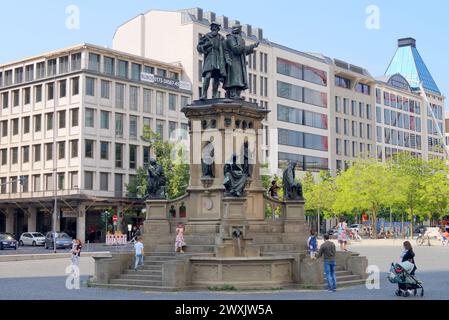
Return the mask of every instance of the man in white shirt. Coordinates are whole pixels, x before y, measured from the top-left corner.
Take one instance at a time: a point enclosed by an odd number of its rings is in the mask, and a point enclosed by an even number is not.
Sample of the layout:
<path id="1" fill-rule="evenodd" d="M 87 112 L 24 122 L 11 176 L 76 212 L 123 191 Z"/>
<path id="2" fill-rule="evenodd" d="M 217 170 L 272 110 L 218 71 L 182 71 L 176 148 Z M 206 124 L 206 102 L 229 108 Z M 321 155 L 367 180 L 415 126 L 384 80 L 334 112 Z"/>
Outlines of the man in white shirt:
<path id="1" fill-rule="evenodd" d="M 139 265 L 143 265 L 144 247 L 144 246 L 141 240 L 141 237 L 139 237 L 138 236 L 137 241 L 134 246 L 135 250 L 135 267 L 134 269 L 136 272 Z"/>

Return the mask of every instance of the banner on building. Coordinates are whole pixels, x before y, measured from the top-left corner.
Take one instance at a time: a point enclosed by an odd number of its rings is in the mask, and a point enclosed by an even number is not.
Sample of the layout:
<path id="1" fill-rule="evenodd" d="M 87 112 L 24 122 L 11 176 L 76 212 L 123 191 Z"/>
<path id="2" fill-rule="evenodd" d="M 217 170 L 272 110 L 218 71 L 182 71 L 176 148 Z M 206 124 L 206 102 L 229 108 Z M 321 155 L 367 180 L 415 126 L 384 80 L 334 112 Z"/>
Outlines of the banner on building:
<path id="1" fill-rule="evenodd" d="M 141 81 L 145 82 L 154 83 L 169 87 L 174 89 L 178 89 L 190 91 L 192 90 L 192 86 L 190 82 L 183 81 L 174 79 L 170 79 L 160 76 L 149 73 L 142 72 L 141 75 Z"/>

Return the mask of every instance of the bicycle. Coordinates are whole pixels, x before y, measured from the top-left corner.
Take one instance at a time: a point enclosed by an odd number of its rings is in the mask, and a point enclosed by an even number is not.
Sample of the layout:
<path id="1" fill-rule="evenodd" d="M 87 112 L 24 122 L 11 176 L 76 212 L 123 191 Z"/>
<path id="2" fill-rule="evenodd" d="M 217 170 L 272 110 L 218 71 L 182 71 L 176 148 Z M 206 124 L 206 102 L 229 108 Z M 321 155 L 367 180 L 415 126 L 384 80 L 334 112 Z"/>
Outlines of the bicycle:
<path id="1" fill-rule="evenodd" d="M 419 234 L 418 238 L 416 240 L 417 245 L 420 246 L 424 245 L 424 244 L 427 239 L 427 245 L 430 246 L 431 246 L 430 239 L 431 238 L 427 235 L 425 235 Z"/>

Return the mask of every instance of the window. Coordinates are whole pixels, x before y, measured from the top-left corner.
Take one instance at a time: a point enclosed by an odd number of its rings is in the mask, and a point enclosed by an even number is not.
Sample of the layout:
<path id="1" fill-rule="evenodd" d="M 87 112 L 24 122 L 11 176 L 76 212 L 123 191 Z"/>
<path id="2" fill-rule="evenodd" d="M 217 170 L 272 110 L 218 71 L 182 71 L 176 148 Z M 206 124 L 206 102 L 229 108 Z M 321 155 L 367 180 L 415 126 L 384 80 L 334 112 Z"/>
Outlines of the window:
<path id="1" fill-rule="evenodd" d="M 10 177 L 11 181 L 11 193 L 17 193 L 17 176 L 13 176 L 15 177 Z"/>
<path id="2" fill-rule="evenodd" d="M 72 96 L 78 95 L 79 93 L 79 77 L 75 77 L 77 78 L 73 78 L 71 79 L 72 87 Z"/>
<path id="3" fill-rule="evenodd" d="M 390 125 L 391 121 L 390 123 L 390 110 L 385 109 L 384 112 L 384 122 L 386 125 Z"/>
<path id="4" fill-rule="evenodd" d="M 59 58 L 59 74 L 67 73 L 69 70 L 68 60 L 68 56 L 64 56 Z"/>
<path id="5" fill-rule="evenodd" d="M 76 71 L 81 69 L 81 53 L 71 54 L 71 69 L 72 71 Z"/>
<path id="6" fill-rule="evenodd" d="M 177 109 L 177 96 L 173 94 L 169 94 L 169 110 L 171 110 L 176 111 Z"/>
<path id="7" fill-rule="evenodd" d="M 70 181 L 70 187 L 72 190 L 77 189 L 78 189 L 78 172 L 76 171 L 69 173 Z"/>
<path id="8" fill-rule="evenodd" d="M 35 145 L 33 147 L 34 162 L 40 162 L 41 160 L 41 145 L 39 144 Z"/>
<path id="9" fill-rule="evenodd" d="M 165 94 L 162 92 L 157 91 L 156 94 L 156 114 L 159 115 L 164 115 L 164 98 Z"/>
<path id="10" fill-rule="evenodd" d="M 8 134 L 8 120 L 4 120 L 1 122 L 2 126 L 2 137 L 6 137 Z"/>
<path id="11" fill-rule="evenodd" d="M 89 61 L 88 68 L 91 70 L 98 72 L 100 72 L 100 55 L 92 53 L 89 53 Z"/>
<path id="12" fill-rule="evenodd" d="M 353 137 L 357 137 L 357 122 L 353 121 L 352 122 L 352 135 Z"/>
<path id="13" fill-rule="evenodd" d="M 110 99 L 110 87 L 111 83 L 110 81 L 102 80 L 101 81 L 101 98 L 106 99 Z"/>
<path id="14" fill-rule="evenodd" d="M 24 104 L 26 105 L 30 104 L 31 100 L 31 89 L 29 88 L 25 88 L 24 91 Z"/>
<path id="15" fill-rule="evenodd" d="M 380 124 L 381 122 L 382 124 L 382 111 L 380 107 L 376 106 L 376 122 Z"/>
<path id="16" fill-rule="evenodd" d="M 349 121 L 348 119 L 344 119 L 344 135 L 349 135 Z"/>
<path id="17" fill-rule="evenodd" d="M 93 177 L 94 173 L 90 171 L 85 171 L 85 176 L 84 174 L 85 179 L 84 184 L 85 190 L 93 190 Z"/>
<path id="18" fill-rule="evenodd" d="M 33 81 L 34 79 L 34 65 L 29 65 L 25 67 L 25 80 L 28 81 Z M 0 85 L 1 87 L 1 82 Z"/>
<path id="19" fill-rule="evenodd" d="M 167 71 L 164 69 L 158 68 L 157 71 L 157 75 L 158 75 L 165 78 L 167 77 Z"/>
<path id="20" fill-rule="evenodd" d="M 17 118 L 11 120 L 12 124 L 12 133 L 13 137 L 14 135 L 18 135 L 19 133 L 19 119 Z"/>
<path id="21" fill-rule="evenodd" d="M 372 139 L 372 126 L 369 124 L 367 124 L 367 139 Z"/>
<path id="22" fill-rule="evenodd" d="M 1 165 L 3 166 L 7 164 L 7 160 L 8 156 L 7 158 L 8 154 L 7 156 L 8 149 L 2 149 L 0 150 L 1 154 Z"/>
<path id="23" fill-rule="evenodd" d="M 161 139 L 164 139 L 164 121 L 160 120 L 156 120 L 156 132 L 159 136 L 160 134 Z"/>
<path id="24" fill-rule="evenodd" d="M 95 96 L 95 79 L 90 77 L 86 77 L 86 95 L 91 96 Z"/>
<path id="25" fill-rule="evenodd" d="M 154 67 L 148 66 L 144 66 L 144 71 L 145 73 L 154 74 L 155 72 Z"/>
<path id="26" fill-rule="evenodd" d="M 124 115 L 122 114 L 116 113 L 115 116 L 115 133 L 116 137 L 118 137 L 122 138 L 123 137 L 123 133 Z"/>
<path id="27" fill-rule="evenodd" d="M 71 140 L 70 142 L 71 148 L 70 146 L 71 150 L 71 158 L 77 158 L 78 156 L 78 140 Z"/>
<path id="28" fill-rule="evenodd" d="M 116 83 L 116 94 L 115 92 L 116 98 L 116 108 L 124 109 L 124 100 L 125 90 L 125 86 L 124 84 Z"/>
<path id="29" fill-rule="evenodd" d="M 123 144 L 116 143 L 115 148 L 115 164 L 116 168 L 123 168 L 123 151 L 124 147 Z"/>
<path id="30" fill-rule="evenodd" d="M 3 93 L 2 94 L 2 108 L 5 109 L 9 108 L 9 93 L 7 92 Z"/>
<path id="31" fill-rule="evenodd" d="M 138 117 L 134 116 L 130 116 L 129 118 L 130 128 L 129 126 L 130 132 L 130 139 L 137 139 L 137 133 L 138 129 L 137 127 Z"/>
<path id="32" fill-rule="evenodd" d="M 44 175 L 45 179 L 45 190 L 48 191 L 52 191 L 53 189 L 53 176 L 50 172 L 50 174 L 46 174 Z"/>
<path id="33" fill-rule="evenodd" d="M 151 104 L 152 94 L 152 90 L 147 89 L 143 89 L 143 111 L 148 113 L 152 113 L 151 108 L 152 102 Z"/>
<path id="34" fill-rule="evenodd" d="M 8 70 L 6 71 L 5 72 L 5 86 L 9 86 L 13 84 L 13 75 L 12 70 Z"/>
<path id="35" fill-rule="evenodd" d="M 106 111 L 101 111 L 100 114 L 101 129 L 105 129 L 108 130 L 109 128 L 109 116 L 110 112 Z"/>
<path id="36" fill-rule="evenodd" d="M 102 160 L 109 160 L 109 142 L 105 142 L 103 140 L 100 144 L 100 156 Z"/>
<path id="37" fill-rule="evenodd" d="M 148 166 L 150 157 L 150 148 L 146 147 L 143 147 L 143 162 L 144 166 Z"/>
<path id="38" fill-rule="evenodd" d="M 79 124 L 79 109 L 77 108 L 70 110 L 71 114 L 71 126 L 73 127 L 77 127 Z"/>
<path id="39" fill-rule="evenodd" d="M 66 112 L 64 109 L 63 111 L 59 111 L 58 113 L 59 125 L 59 129 L 63 129 L 66 128 Z"/>
<path id="40" fill-rule="evenodd" d="M 138 87 L 130 86 L 130 97 L 129 95 L 130 103 L 130 110 L 137 111 L 138 111 L 139 107 L 139 89 Z"/>
<path id="41" fill-rule="evenodd" d="M 278 81 L 277 84 L 277 91 L 278 97 L 303 102 L 303 88 L 301 87 L 290 84 L 284 82 Z"/>
<path id="42" fill-rule="evenodd" d="M 128 76 L 128 61 L 118 60 L 118 76 L 120 77 L 127 78 Z"/>
<path id="43" fill-rule="evenodd" d="M 93 159 L 94 157 L 94 142 L 95 141 L 86 139 L 85 142 L 85 157 Z"/>
<path id="44" fill-rule="evenodd" d="M 283 129 L 278 129 L 278 144 L 302 148 L 324 151 L 328 151 L 328 141 L 326 136 L 323 136 L 295 131 Z"/>
<path id="45" fill-rule="evenodd" d="M 170 121 L 169 124 L 169 139 L 171 140 L 175 140 L 177 139 L 176 135 L 177 123 L 175 122 Z"/>
<path id="46" fill-rule="evenodd" d="M 337 117 L 336 118 L 336 133 L 339 134 L 341 133 L 341 119 Z"/>
<path id="47" fill-rule="evenodd" d="M 370 86 L 366 84 L 361 83 L 357 83 L 355 90 L 355 91 L 363 94 L 370 95 Z"/>
<path id="48" fill-rule="evenodd" d="M 63 142 L 58 142 L 58 146 L 57 144 L 58 150 L 58 159 L 61 160 L 61 159 L 65 159 L 65 141 L 61 141 Z"/>
<path id="49" fill-rule="evenodd" d="M 108 57 L 105 56 L 103 59 L 104 68 L 103 68 L 104 73 L 110 75 L 115 75 L 115 62 L 114 58 Z"/>
<path id="50" fill-rule="evenodd" d="M 38 103 L 42 101 L 42 85 L 37 85 L 39 86 L 35 86 L 35 102 Z"/>
<path id="51" fill-rule="evenodd" d="M 131 76 L 132 80 L 139 81 L 140 81 L 141 71 L 141 65 L 134 63 L 132 63 L 132 72 Z"/>
<path id="52" fill-rule="evenodd" d="M 129 168 L 132 169 L 136 169 L 137 167 L 137 146 L 133 145 L 130 145 L 129 148 Z"/>
<path id="53" fill-rule="evenodd" d="M 327 86 L 327 73 L 324 71 L 314 68 L 308 66 L 304 66 L 304 79 L 302 80 L 306 81 L 325 86 Z"/>
<path id="54" fill-rule="evenodd" d="M 284 59 L 278 58 L 277 61 L 277 71 L 278 73 L 298 79 L 314 83 L 326 86 L 327 84 L 327 72 L 320 70 L 310 67 L 301 65 L 301 64 L 290 61 Z"/>
<path id="55" fill-rule="evenodd" d="M 15 147 L 17 148 L 11 148 L 11 164 L 17 164 L 19 161 L 19 148 Z"/>
<path id="56" fill-rule="evenodd" d="M 278 120 L 307 126 L 323 129 L 328 129 L 327 115 L 299 109 L 285 106 L 281 105 L 278 105 L 278 110 L 277 114 L 278 116 Z"/>
<path id="57" fill-rule="evenodd" d="M 377 104 L 381 104 L 382 94 L 382 93 L 381 89 L 376 88 L 376 102 Z"/>
<path id="58" fill-rule="evenodd" d="M 36 64 L 36 79 L 41 79 L 45 77 L 45 62 L 41 62 Z"/>
<path id="59" fill-rule="evenodd" d="M 376 128 L 376 135 L 377 141 L 378 143 L 382 143 L 382 127 L 378 126 Z"/>
<path id="60" fill-rule="evenodd" d="M 364 138 L 364 127 L 365 127 L 363 123 L 360 123 L 359 126 L 359 132 L 360 138 Z"/>
<path id="61" fill-rule="evenodd" d="M 153 119 L 149 118 L 144 117 L 143 120 L 143 128 L 148 127 L 150 129 L 152 129 L 152 120 Z"/>
<path id="62" fill-rule="evenodd" d="M 351 105 L 352 109 L 351 107 L 352 113 L 351 111 L 352 116 L 357 116 L 357 102 L 354 100 L 353 99 Z"/>
<path id="63" fill-rule="evenodd" d="M 23 163 L 28 163 L 29 161 L 29 150 L 30 150 L 29 146 L 25 146 L 23 147 L 22 148 L 22 159 Z"/>
<path id="64" fill-rule="evenodd" d="M 86 108 L 85 113 L 85 127 L 89 127 L 94 128 L 94 109 L 88 108 Z"/>
<path id="65" fill-rule="evenodd" d="M 53 143 L 46 143 L 45 146 L 46 157 L 45 160 L 47 161 L 52 160 L 53 156 Z"/>
<path id="66" fill-rule="evenodd" d="M 351 88 L 351 80 L 340 76 L 335 76 L 335 85 L 342 88 L 349 89 Z"/>
<path id="67" fill-rule="evenodd" d="M 48 85 L 47 83 L 47 100 L 49 101 L 54 99 L 54 85 L 53 83 L 49 83 Z"/>
<path id="68" fill-rule="evenodd" d="M 20 90 L 15 90 L 12 92 L 13 96 L 13 107 L 15 107 L 19 106 L 20 102 Z"/>
<path id="69" fill-rule="evenodd" d="M 361 102 L 359 104 L 359 116 L 360 118 L 364 118 L 365 116 L 365 104 Z"/>
<path id="70" fill-rule="evenodd" d="M 23 134 L 28 134 L 30 131 L 30 117 L 28 116 L 29 117 L 24 117 L 23 120 Z"/>
<path id="71" fill-rule="evenodd" d="M 64 190 L 65 188 L 65 173 L 59 173 L 57 174 L 58 186 L 58 190 Z"/>
<path id="72" fill-rule="evenodd" d="M 41 191 L 41 176 L 39 175 L 33 175 L 33 190 L 34 192 L 38 192 Z"/>
<path id="73" fill-rule="evenodd" d="M 182 123 L 181 126 L 181 136 L 182 140 L 187 140 L 188 138 L 189 131 L 188 124 L 186 124 Z"/>
<path id="74" fill-rule="evenodd" d="M 104 172 L 100 173 L 100 191 L 108 191 L 109 189 L 109 173 L 102 173 Z"/>
<path id="75" fill-rule="evenodd" d="M 341 139 L 338 139 L 337 137 L 336 142 L 336 151 L 337 155 L 341 155 L 342 153 L 342 143 Z"/>
<path id="76" fill-rule="evenodd" d="M 52 59 L 47 61 L 47 77 L 50 77 L 56 75 L 57 71 L 57 59 Z"/>

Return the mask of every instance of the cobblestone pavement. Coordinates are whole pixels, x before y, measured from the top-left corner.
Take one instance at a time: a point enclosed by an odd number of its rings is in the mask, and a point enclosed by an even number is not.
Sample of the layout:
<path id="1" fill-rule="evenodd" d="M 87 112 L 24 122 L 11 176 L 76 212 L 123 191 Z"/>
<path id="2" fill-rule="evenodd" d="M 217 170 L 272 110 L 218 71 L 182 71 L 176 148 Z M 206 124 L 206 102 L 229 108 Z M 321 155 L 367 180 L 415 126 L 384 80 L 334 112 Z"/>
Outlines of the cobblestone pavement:
<path id="1" fill-rule="evenodd" d="M 419 297 L 402 298 L 394 295 L 395 286 L 389 283 L 386 278 L 391 262 L 398 261 L 401 250 L 401 240 L 394 244 L 378 240 L 374 242 L 364 241 L 362 243 L 351 245 L 350 249 L 368 257 L 369 264 L 378 266 L 380 271 L 380 290 L 369 290 L 364 286 L 339 289 L 335 294 L 322 291 L 292 290 L 276 290 L 261 292 L 220 292 L 202 291 L 167 293 L 156 293 L 137 291 L 92 288 L 88 288 L 85 283 L 89 275 L 93 275 L 94 267 L 93 258 L 82 258 L 80 267 L 82 284 L 80 290 L 68 290 L 65 286 L 66 277 L 65 268 L 71 263 L 66 259 L 8 262 L 0 262 L 0 300 L 15 299 L 68 299 L 111 300 L 232 300 L 320 300 L 335 299 L 339 300 L 356 299 L 393 300 L 416 299 L 423 299 Z M 425 292 L 424 299 L 449 299 L 449 279 L 446 274 L 449 267 L 449 246 L 434 245 L 430 247 L 415 247 L 417 269 L 417 276 L 424 282 Z"/>

